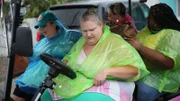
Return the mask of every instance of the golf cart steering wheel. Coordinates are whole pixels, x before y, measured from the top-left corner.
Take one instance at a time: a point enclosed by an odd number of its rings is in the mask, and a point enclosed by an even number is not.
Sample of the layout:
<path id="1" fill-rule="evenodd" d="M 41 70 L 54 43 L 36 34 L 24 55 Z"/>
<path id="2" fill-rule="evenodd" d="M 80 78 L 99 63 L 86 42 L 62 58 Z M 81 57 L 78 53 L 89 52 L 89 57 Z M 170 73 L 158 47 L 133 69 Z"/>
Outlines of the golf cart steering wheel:
<path id="1" fill-rule="evenodd" d="M 55 86 L 55 82 L 52 81 L 52 78 L 56 77 L 59 73 L 63 74 L 72 79 L 76 78 L 76 73 L 68 66 L 63 62 L 52 56 L 46 53 L 44 53 L 40 55 L 40 57 L 46 64 L 50 66 L 50 68 L 49 73 L 48 71 L 49 76 L 45 78 L 45 79 L 42 83 L 40 87 L 36 92 L 31 101 L 39 101 L 41 95 L 42 95 L 46 88 L 54 89 L 52 88 Z"/>
<path id="2" fill-rule="evenodd" d="M 63 62 L 52 56 L 46 53 L 44 53 L 40 55 L 40 57 L 46 64 L 50 66 L 49 75 L 53 76 L 51 77 L 56 77 L 59 73 L 63 74 L 72 79 L 76 78 L 76 73 L 68 66 Z"/>

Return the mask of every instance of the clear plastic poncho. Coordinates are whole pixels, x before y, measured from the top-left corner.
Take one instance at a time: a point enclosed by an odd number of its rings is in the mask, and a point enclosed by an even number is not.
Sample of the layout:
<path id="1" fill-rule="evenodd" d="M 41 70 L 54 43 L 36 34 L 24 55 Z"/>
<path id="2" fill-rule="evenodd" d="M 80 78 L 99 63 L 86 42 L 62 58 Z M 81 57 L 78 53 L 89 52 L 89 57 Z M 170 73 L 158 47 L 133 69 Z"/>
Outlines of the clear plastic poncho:
<path id="1" fill-rule="evenodd" d="M 180 86 L 180 74 L 179 76 L 180 70 L 180 44 L 179 46 L 180 40 L 180 32 L 178 31 L 173 30 L 169 29 L 164 29 L 159 32 L 155 34 L 151 34 L 147 26 L 142 30 L 142 31 L 137 34 L 137 39 L 145 46 L 152 49 L 156 50 L 160 52 L 166 56 L 173 59 L 174 61 L 174 68 L 170 70 L 162 70 L 157 68 L 159 67 L 155 67 L 148 62 L 146 60 L 145 63 L 148 69 L 151 73 L 147 76 L 142 79 L 142 83 L 143 82 L 150 86 L 155 88 L 160 92 L 164 91 L 167 92 L 176 92 Z"/>
<path id="2" fill-rule="evenodd" d="M 51 68 L 40 59 L 40 54 L 45 53 L 47 53 L 61 60 L 64 56 L 66 54 L 67 54 L 74 44 L 82 35 L 80 31 L 72 30 L 68 30 L 64 28 L 64 27 L 59 20 L 53 22 L 60 28 L 60 32 L 55 36 L 51 38 L 44 38 L 34 46 L 33 51 L 33 55 L 34 56 L 30 57 L 30 63 L 27 68 L 25 72 L 15 81 L 18 86 L 19 86 L 21 91 L 23 91 L 27 93 L 34 94 L 36 90 L 41 84 L 42 82 L 48 74 L 49 68 Z"/>
<path id="3" fill-rule="evenodd" d="M 83 37 L 75 44 L 69 53 L 65 56 L 63 60 L 68 60 L 68 64 L 75 72 L 77 76 L 74 80 L 71 79 L 61 74 L 59 74 L 56 78 L 52 79 L 54 80 L 56 84 L 56 88 L 54 88 L 54 92 L 58 95 L 63 98 L 71 98 L 78 95 L 84 91 L 94 85 L 94 78 L 97 74 L 100 71 L 106 68 L 129 65 L 133 66 L 139 69 L 139 75 L 125 81 L 133 81 L 138 80 L 138 79 L 143 77 L 149 73 L 146 68 L 144 63 L 137 51 L 129 44 L 119 35 L 111 33 L 109 28 L 108 26 L 104 26 L 104 32 L 98 43 L 96 45 L 92 51 L 82 63 L 83 64 L 78 64 L 78 57 L 86 41 Z M 109 77 L 106 79 L 113 79 L 118 80 L 117 78 Z"/>

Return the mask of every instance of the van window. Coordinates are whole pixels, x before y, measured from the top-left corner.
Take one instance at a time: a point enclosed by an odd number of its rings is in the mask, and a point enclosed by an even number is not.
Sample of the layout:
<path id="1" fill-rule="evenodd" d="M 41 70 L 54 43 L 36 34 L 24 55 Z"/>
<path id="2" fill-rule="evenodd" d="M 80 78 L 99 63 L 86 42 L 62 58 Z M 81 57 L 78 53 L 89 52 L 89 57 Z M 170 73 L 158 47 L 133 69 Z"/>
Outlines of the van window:
<path id="1" fill-rule="evenodd" d="M 148 17 L 149 7 L 146 5 L 142 3 L 140 6 L 141 6 L 145 17 L 146 19 Z"/>
<path id="2" fill-rule="evenodd" d="M 137 30 L 140 30 L 145 27 L 147 23 L 146 20 L 146 19 L 148 15 L 148 12 L 149 8 L 147 11 L 141 10 L 144 8 L 140 8 L 142 7 L 136 4 L 135 4 L 133 5 L 132 6 L 132 15 L 131 15 L 135 22 L 135 27 L 136 25 Z"/>
<path id="3" fill-rule="evenodd" d="M 52 10 L 58 17 L 64 26 L 68 29 L 80 29 L 80 25 L 79 27 L 80 23 L 80 19 L 82 15 L 88 8 L 70 8 L 66 7 L 68 8 L 56 9 L 58 10 Z"/>

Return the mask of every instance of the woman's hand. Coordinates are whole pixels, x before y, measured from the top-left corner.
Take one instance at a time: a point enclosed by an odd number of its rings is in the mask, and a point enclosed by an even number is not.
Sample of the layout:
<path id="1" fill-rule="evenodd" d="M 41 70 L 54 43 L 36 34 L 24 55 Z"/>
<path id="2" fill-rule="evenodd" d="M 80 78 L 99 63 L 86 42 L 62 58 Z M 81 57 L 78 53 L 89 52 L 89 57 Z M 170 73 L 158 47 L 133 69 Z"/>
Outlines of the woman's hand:
<path id="1" fill-rule="evenodd" d="M 142 45 L 137 39 L 133 38 L 125 38 L 126 41 L 130 44 L 138 51 L 140 51 L 142 46 Z"/>
<path id="2" fill-rule="evenodd" d="M 95 86 L 99 86 L 103 84 L 105 82 L 107 75 L 106 69 L 105 69 L 101 71 L 94 77 L 94 84 Z"/>
<path id="3" fill-rule="evenodd" d="M 107 77 L 108 76 L 109 76 L 123 80 L 126 80 L 134 77 L 138 75 L 139 73 L 137 68 L 136 67 L 127 65 L 128 66 L 116 67 L 107 68 L 99 72 L 94 78 L 94 84 L 95 86 L 99 86 L 103 84 L 105 81 Z"/>
<path id="4" fill-rule="evenodd" d="M 66 60 L 62 61 L 66 64 L 68 63 L 68 60 Z"/>

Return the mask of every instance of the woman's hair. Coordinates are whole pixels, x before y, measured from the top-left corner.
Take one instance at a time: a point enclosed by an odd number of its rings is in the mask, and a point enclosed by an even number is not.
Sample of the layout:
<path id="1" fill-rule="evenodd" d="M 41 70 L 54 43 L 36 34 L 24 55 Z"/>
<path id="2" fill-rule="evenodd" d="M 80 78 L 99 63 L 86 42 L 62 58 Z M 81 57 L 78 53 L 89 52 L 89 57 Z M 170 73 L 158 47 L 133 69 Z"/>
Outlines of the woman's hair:
<path id="1" fill-rule="evenodd" d="M 82 16 L 80 20 L 86 22 L 84 21 L 89 21 L 90 20 L 96 22 L 98 24 L 100 24 L 102 20 L 101 19 L 97 14 L 96 9 L 94 8 L 91 8 L 87 9 L 87 10 Z"/>
<path id="2" fill-rule="evenodd" d="M 124 17 L 126 13 L 126 8 L 124 4 L 122 3 L 115 3 L 113 8 L 113 12 L 116 13 L 117 13 L 121 16 Z"/>
<path id="3" fill-rule="evenodd" d="M 110 11 L 114 14 L 115 14 L 114 9 L 114 5 L 116 4 L 111 4 L 109 7 Z"/>
<path id="4" fill-rule="evenodd" d="M 55 24 L 56 26 L 56 31 L 59 32 L 60 32 L 60 28 L 58 27 L 56 23 L 51 21 L 50 24 Z"/>
<path id="5" fill-rule="evenodd" d="M 172 9 L 167 4 L 163 3 L 158 3 L 160 4 L 157 4 L 153 6 L 152 5 L 149 11 L 149 15 L 153 17 L 156 23 L 162 27 L 162 28 L 171 29 L 172 29 L 180 31 L 180 23 L 176 17 Z"/>

